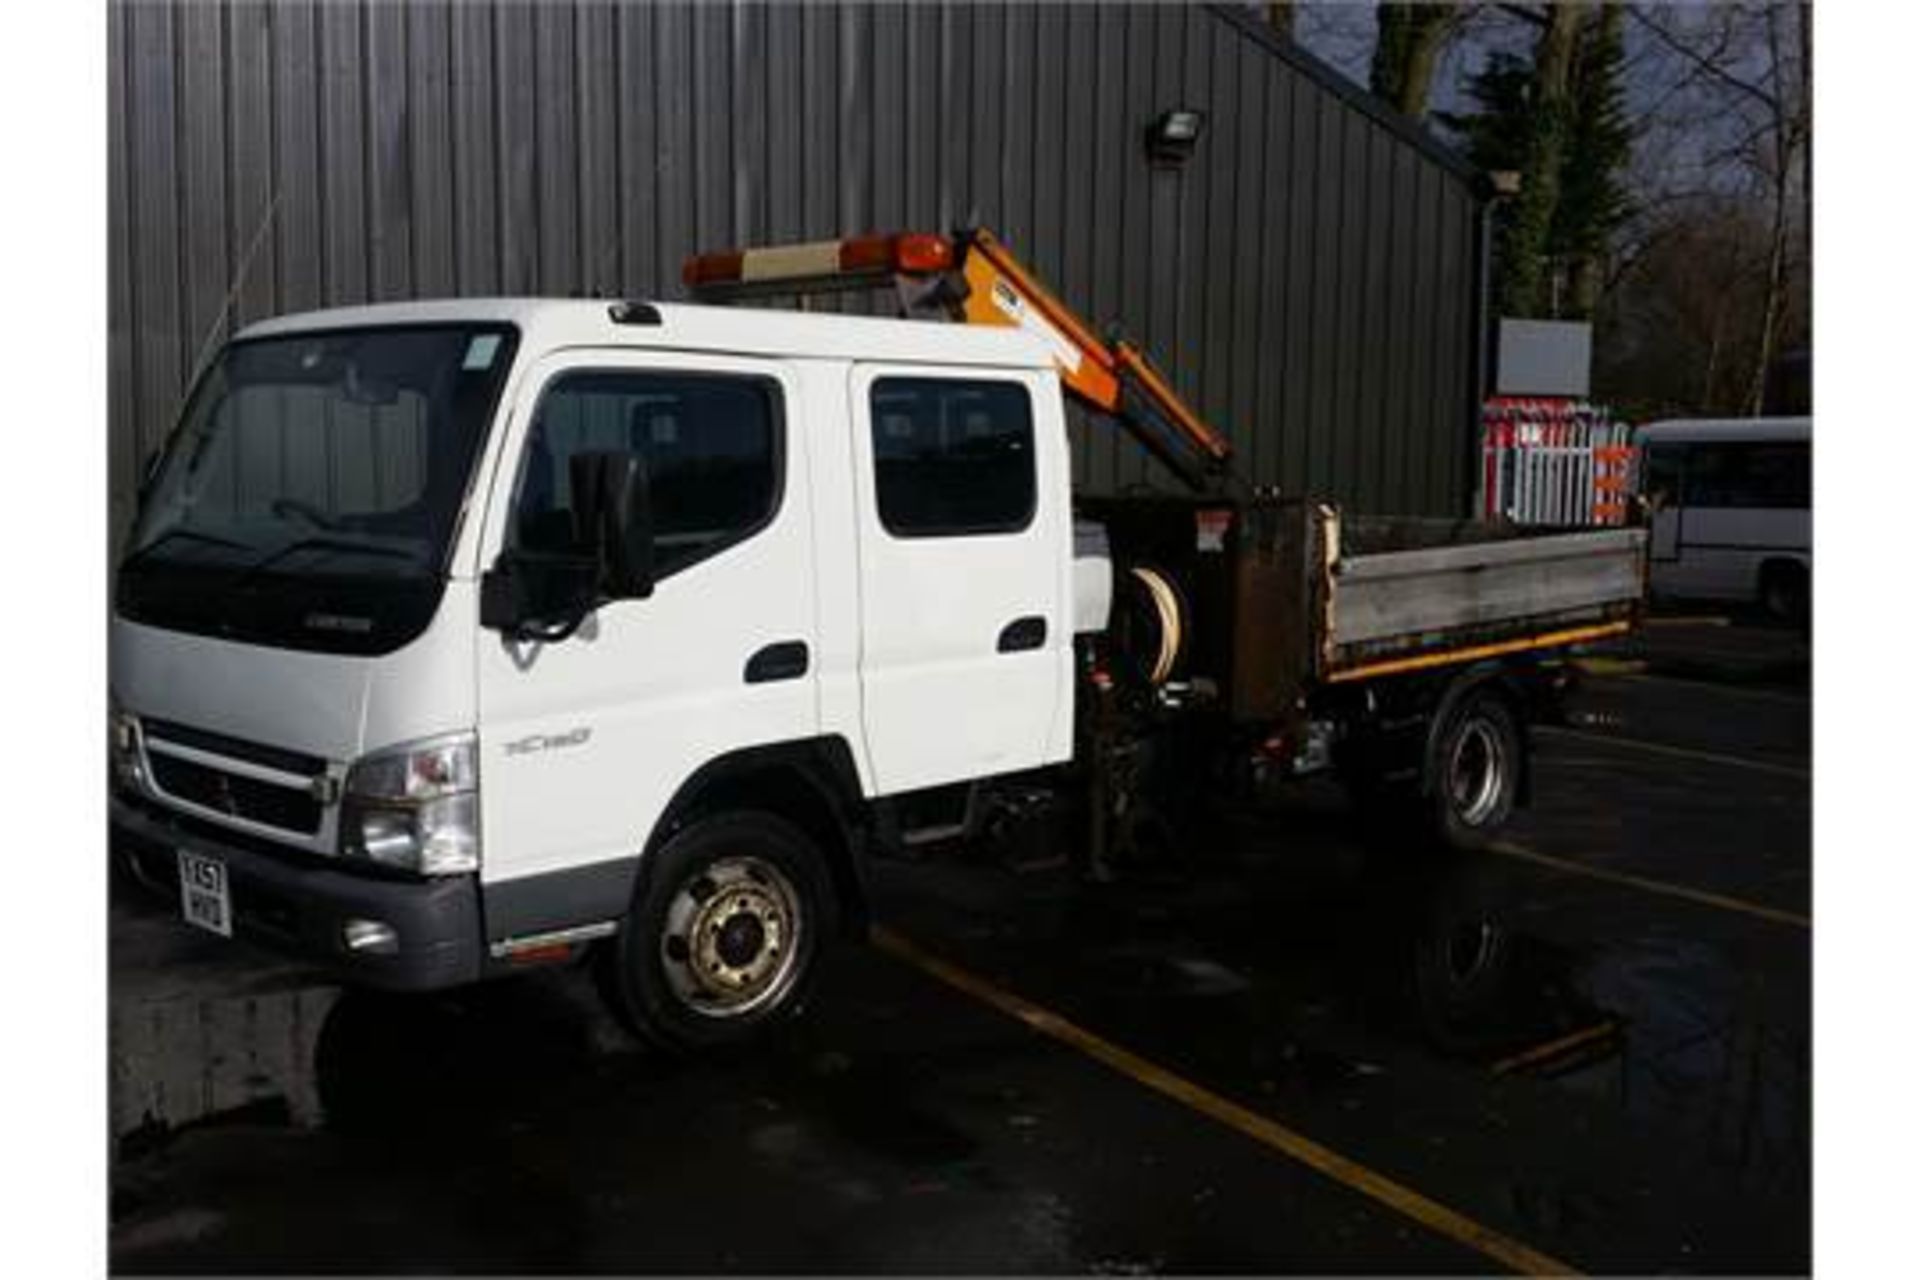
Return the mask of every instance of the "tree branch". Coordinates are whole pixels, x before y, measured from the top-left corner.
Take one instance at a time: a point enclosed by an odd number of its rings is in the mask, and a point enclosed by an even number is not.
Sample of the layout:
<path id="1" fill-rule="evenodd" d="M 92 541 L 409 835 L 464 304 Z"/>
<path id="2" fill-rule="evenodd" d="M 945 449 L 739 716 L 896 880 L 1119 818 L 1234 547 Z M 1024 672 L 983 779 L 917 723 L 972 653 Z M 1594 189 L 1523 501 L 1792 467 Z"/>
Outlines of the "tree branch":
<path id="1" fill-rule="evenodd" d="M 1501 11 L 1543 29 L 1548 23 L 1547 15 L 1539 9 L 1516 3 L 1503 3 L 1497 6 Z"/>
<path id="2" fill-rule="evenodd" d="M 1653 34 L 1665 45 L 1685 58 L 1700 70 L 1731 88 L 1752 98 L 1770 111 L 1779 111 L 1778 101 L 1763 90 L 1733 75 L 1715 61 L 1691 48 L 1637 8 L 1629 8 L 1628 13 L 1645 29 Z"/>

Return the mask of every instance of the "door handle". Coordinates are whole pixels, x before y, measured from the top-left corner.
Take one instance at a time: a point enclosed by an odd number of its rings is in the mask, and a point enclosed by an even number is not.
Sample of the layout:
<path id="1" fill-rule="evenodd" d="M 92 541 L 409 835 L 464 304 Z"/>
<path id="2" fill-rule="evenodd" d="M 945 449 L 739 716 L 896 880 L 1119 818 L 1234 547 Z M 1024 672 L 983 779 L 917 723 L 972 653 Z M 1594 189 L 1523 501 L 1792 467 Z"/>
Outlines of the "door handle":
<path id="1" fill-rule="evenodd" d="M 754 653 L 747 661 L 744 673 L 745 682 L 751 684 L 795 679 L 805 675 L 809 667 L 809 647 L 802 641 L 793 640 L 769 644 Z"/>
<path id="2" fill-rule="evenodd" d="M 998 635 L 997 652 L 1008 653 L 1038 649 L 1044 645 L 1047 633 L 1046 619 L 1041 616 L 1031 615 L 1015 619 L 1004 627 Z"/>

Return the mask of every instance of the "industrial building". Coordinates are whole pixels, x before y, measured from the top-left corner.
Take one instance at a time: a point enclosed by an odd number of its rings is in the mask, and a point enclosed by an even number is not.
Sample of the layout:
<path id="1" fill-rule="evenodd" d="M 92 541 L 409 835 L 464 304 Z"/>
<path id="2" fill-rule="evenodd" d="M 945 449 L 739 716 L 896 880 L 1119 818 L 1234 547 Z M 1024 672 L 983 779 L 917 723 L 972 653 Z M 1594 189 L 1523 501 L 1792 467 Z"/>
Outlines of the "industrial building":
<path id="1" fill-rule="evenodd" d="M 1238 8 L 1167 5 L 114 3 L 109 14 L 110 453 L 115 534 L 130 514 L 139 461 L 165 434 L 198 365 L 237 326 L 270 314 L 366 301 L 453 295 L 537 294 L 677 298 L 686 254 L 736 244 L 977 223 L 992 228 L 1076 308 L 1131 335 L 1234 444 L 1248 476 L 1286 491 L 1324 493 L 1365 511 L 1463 515 L 1471 499 L 1481 368 L 1481 196 L 1465 162 Z M 1081 422 L 1074 447 L 1081 486 L 1109 492 L 1168 480 L 1119 435 Z M 1198 113 L 1198 137 L 1177 135 L 1178 113 Z"/>

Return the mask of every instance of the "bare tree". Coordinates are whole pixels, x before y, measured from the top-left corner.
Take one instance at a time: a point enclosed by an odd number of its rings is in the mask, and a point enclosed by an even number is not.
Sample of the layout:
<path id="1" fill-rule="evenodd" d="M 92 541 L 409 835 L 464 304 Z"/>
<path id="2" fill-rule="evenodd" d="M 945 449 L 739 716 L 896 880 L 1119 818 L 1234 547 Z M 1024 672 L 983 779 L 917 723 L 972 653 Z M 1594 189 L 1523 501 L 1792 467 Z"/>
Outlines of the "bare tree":
<path id="1" fill-rule="evenodd" d="M 1791 299 L 1789 259 L 1796 211 L 1799 234 L 1810 247 L 1812 207 L 1811 154 L 1812 150 L 1811 39 L 1810 5 L 1803 2 L 1793 6 L 1769 5 L 1765 10 L 1769 64 L 1767 80 L 1771 133 L 1761 164 L 1770 181 L 1773 209 L 1766 306 L 1749 397 L 1749 412 L 1761 413 L 1783 313 Z"/>
<path id="2" fill-rule="evenodd" d="M 1450 43 L 1458 35 L 1473 6 L 1459 3 L 1398 3 L 1384 0 L 1375 7 L 1377 32 L 1371 65 L 1370 84 L 1372 91 L 1409 117 L 1420 118 L 1426 113 L 1436 68 Z"/>
<path id="3" fill-rule="evenodd" d="M 1720 0 L 1712 4 L 1604 0 L 1604 16 L 1582 25 L 1621 28 L 1623 119 L 1633 140 L 1624 184 L 1631 197 L 1625 217 L 1583 261 L 1567 261 L 1568 306 L 1578 312 L 1591 302 L 1596 323 L 1596 391 L 1675 412 L 1764 412 L 1782 356 L 1810 343 L 1812 149 L 1809 5 L 1802 0 Z M 1485 0 L 1453 6 L 1296 0 L 1289 15 L 1294 39 L 1411 115 L 1452 129 L 1443 116 L 1470 95 L 1468 87 L 1495 56 L 1546 62 L 1547 89 L 1568 81 L 1558 70 L 1570 17 L 1549 0 Z M 1552 150 L 1569 153 L 1563 123 L 1542 109 L 1508 165 L 1527 174 L 1520 197 L 1502 220 L 1501 257 L 1510 250 L 1507 224 L 1549 218 L 1561 195 L 1539 176 Z M 1500 287 L 1503 310 L 1526 293 L 1538 302 L 1555 267 L 1540 261 L 1534 282 Z M 1417 36 L 1437 42 L 1438 53 L 1422 67 Z M 1575 36 L 1569 71 L 1576 81 L 1580 42 Z"/>
<path id="4" fill-rule="evenodd" d="M 1748 355 L 1758 340 L 1767 281 L 1756 265 L 1765 263 L 1771 224 L 1766 210 L 1743 196 L 1700 197 L 1674 210 L 1622 270 L 1601 313 L 1594 368 L 1595 391 L 1630 418 L 1748 413 L 1751 369 Z M 1804 270 L 1798 264 L 1789 272 L 1788 291 L 1805 288 Z"/>
<path id="5" fill-rule="evenodd" d="M 1650 42 L 1667 54 L 1677 69 L 1664 107 L 1679 117 L 1679 132 L 1693 139 L 1693 164 L 1682 170 L 1705 198 L 1746 190 L 1765 210 L 1767 229 L 1763 251 L 1750 266 L 1762 282 L 1739 408 L 1746 413 L 1760 413 L 1785 325 L 1801 294 L 1810 243 L 1811 168 L 1810 23 L 1807 4 L 1727 4 L 1703 10 L 1641 5 L 1630 12 Z"/>

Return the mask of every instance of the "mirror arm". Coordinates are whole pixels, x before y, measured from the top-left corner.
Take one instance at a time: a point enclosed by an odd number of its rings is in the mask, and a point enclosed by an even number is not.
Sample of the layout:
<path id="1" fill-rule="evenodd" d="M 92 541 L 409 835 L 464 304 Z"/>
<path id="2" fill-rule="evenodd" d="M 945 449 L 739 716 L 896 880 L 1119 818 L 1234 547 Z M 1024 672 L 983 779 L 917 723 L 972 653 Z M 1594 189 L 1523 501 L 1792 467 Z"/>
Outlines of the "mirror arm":
<path id="1" fill-rule="evenodd" d="M 544 624 L 529 620 L 517 624 L 507 633 L 511 639 L 518 641 L 530 641 L 542 643 L 557 643 L 570 638 L 584 623 L 591 610 L 584 610 L 567 621 Z"/>

